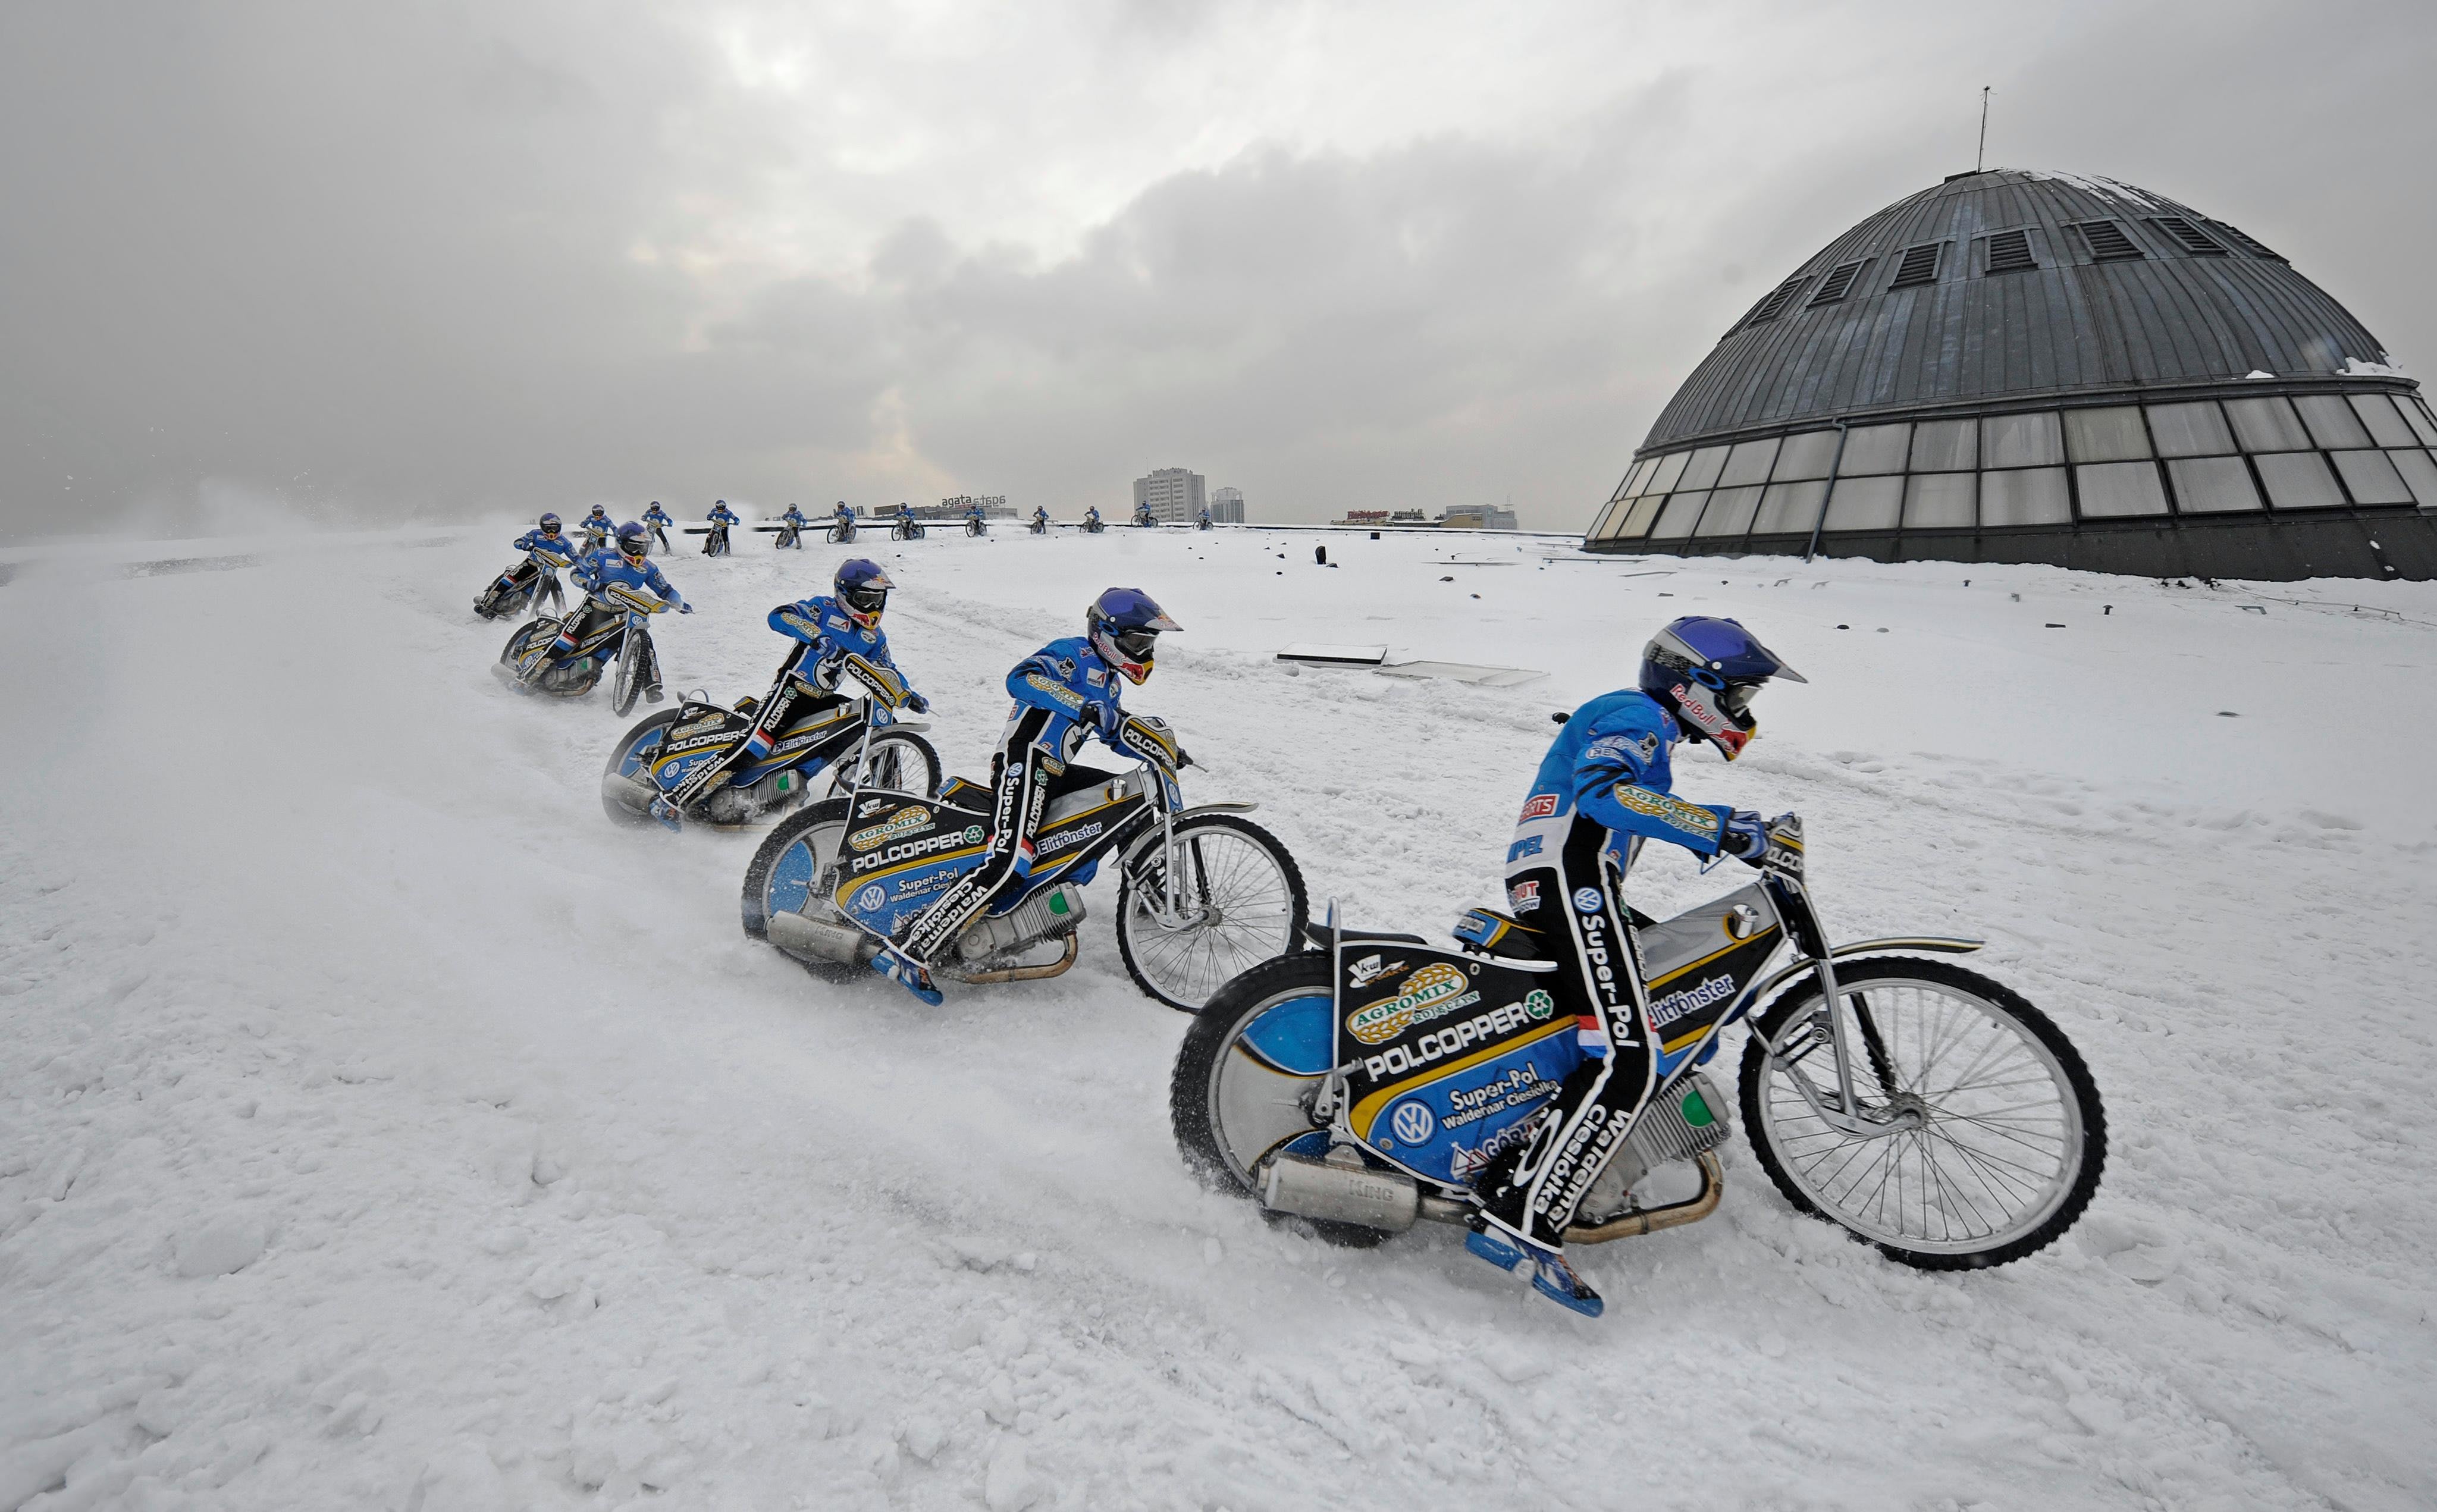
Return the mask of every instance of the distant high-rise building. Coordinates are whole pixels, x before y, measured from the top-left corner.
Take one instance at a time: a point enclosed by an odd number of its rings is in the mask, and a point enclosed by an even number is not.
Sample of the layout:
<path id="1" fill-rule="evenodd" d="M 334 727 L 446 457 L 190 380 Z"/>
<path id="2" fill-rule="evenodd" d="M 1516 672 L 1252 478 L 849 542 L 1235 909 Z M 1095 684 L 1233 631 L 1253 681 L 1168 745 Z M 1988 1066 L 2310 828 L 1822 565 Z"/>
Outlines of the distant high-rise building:
<path id="1" fill-rule="evenodd" d="M 1239 488 L 1229 486 L 1218 489 L 1211 495 L 1209 506 L 1214 523 L 1242 524 L 1247 522 L 1243 491 Z"/>
<path id="2" fill-rule="evenodd" d="M 1133 481 L 1133 501 L 1137 508 L 1148 504 L 1154 518 L 1164 522 L 1191 522 L 1197 519 L 1205 502 L 1205 481 L 1203 476 L 1182 467 L 1156 468 L 1147 476 Z"/>

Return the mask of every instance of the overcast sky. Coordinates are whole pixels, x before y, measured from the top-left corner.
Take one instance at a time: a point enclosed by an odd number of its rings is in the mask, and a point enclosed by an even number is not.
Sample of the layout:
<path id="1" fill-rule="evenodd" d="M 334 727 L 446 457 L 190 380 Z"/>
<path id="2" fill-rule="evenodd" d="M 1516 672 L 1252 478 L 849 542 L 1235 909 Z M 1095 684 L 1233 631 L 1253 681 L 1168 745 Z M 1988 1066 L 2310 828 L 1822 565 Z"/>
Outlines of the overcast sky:
<path id="1" fill-rule="evenodd" d="M 2437 372 L 2434 5 L 1462 4 L 615 5 L 514 0 L 448 4 L 0 2 L 0 535 L 188 525 L 270 501 L 335 520 L 663 501 L 696 515 L 716 496 L 765 508 L 1003 492 L 1023 508 L 1123 507 L 1139 472 L 1182 464 L 1247 492 L 1255 519 L 1324 519 L 1342 509 L 1513 501 L 1529 527 L 1580 527 L 1671 392 L 1756 294 L 1862 216 L 1972 164 L 1979 85 L 1995 85 L 1990 163 L 2103 174 L 2155 189 L 2250 230 L 2345 302 L 2413 373 Z"/>

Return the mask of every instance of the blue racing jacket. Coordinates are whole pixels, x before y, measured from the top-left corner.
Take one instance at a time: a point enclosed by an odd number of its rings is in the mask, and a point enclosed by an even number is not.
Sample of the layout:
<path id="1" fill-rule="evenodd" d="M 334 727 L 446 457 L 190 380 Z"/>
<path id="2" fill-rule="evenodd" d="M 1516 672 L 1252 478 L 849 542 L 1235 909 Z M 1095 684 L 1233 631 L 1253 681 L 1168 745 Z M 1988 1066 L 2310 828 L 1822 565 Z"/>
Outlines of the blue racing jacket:
<path id="1" fill-rule="evenodd" d="M 1692 804 L 1672 795 L 1672 750 L 1683 735 L 1675 718 L 1650 696 L 1637 690 L 1619 690 L 1595 698 L 1575 711 L 1544 757 L 1521 812 L 1508 859 L 1510 868 L 1545 853 L 1552 861 L 1568 823 L 1576 812 L 1622 835 L 1666 840 L 1705 856 L 1716 855 L 1731 807 Z"/>
<path id="2" fill-rule="evenodd" d="M 740 522 L 740 518 L 721 504 L 715 507 L 706 515 L 705 519 L 709 523 L 732 525 Z"/>
<path id="3" fill-rule="evenodd" d="M 646 524 L 664 527 L 673 522 L 671 518 L 660 506 L 655 505 L 643 513 L 640 519 Z"/>
<path id="4" fill-rule="evenodd" d="M 620 552 L 605 548 L 587 554 L 576 566 L 573 575 L 577 584 L 587 591 L 615 598 L 612 589 L 623 589 L 634 594 L 648 592 L 671 607 L 683 607 L 684 601 L 656 564 L 647 561 L 639 567 L 629 563 Z"/>
<path id="5" fill-rule="evenodd" d="M 570 535 L 565 530 L 555 536 L 548 536 L 536 528 L 518 537 L 513 544 L 514 549 L 541 556 L 551 568 L 573 566 L 583 553 Z"/>
<path id="6" fill-rule="evenodd" d="M 1005 683 L 1014 701 L 1008 728 L 1010 732 L 1029 709 L 1044 711 L 1052 716 L 1034 745 L 1061 763 L 1071 761 L 1086 739 L 1096 738 L 1119 753 L 1154 760 L 1173 770 L 1178 764 L 1177 745 L 1164 725 L 1127 715 L 1121 706 L 1122 676 L 1106 665 L 1083 637 L 1071 637 L 1053 642 L 1014 666 Z"/>
<path id="7" fill-rule="evenodd" d="M 850 506 L 840 504 L 833 513 L 834 519 L 843 521 L 850 525 L 856 521 L 857 518 L 856 512 Z"/>
<path id="8" fill-rule="evenodd" d="M 821 693 L 834 692 L 842 673 L 851 671 L 892 709 L 903 707 L 915 692 L 891 658 L 884 631 L 862 628 L 827 595 L 775 607 L 766 621 L 772 629 L 801 643 L 781 671 Z"/>
<path id="9" fill-rule="evenodd" d="M 809 522 L 796 506 L 791 504 L 780 518 L 782 522 L 800 528 Z"/>

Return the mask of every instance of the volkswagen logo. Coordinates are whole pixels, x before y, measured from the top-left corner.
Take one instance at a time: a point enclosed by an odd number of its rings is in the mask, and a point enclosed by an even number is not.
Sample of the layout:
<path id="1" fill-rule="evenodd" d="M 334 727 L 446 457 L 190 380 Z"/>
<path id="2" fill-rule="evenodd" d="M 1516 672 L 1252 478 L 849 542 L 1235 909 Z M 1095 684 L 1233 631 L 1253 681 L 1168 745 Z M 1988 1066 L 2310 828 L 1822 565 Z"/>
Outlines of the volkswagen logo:
<path id="1" fill-rule="evenodd" d="M 1431 1138 L 1436 1129 L 1435 1119 L 1428 1107 L 1418 1100 L 1408 1100 L 1396 1106 L 1391 1116 L 1391 1127 L 1397 1139 L 1408 1147 L 1423 1145 Z"/>

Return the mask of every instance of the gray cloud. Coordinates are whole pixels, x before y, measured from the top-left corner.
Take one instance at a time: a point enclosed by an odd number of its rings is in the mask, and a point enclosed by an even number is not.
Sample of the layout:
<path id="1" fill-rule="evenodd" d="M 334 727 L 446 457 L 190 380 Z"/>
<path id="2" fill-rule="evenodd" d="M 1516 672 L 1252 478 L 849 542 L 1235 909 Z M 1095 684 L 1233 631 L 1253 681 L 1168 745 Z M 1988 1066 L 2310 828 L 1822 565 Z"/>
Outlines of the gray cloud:
<path id="1" fill-rule="evenodd" d="M 1676 12 L 1601 8 L 1487 31 L 1467 12 L 1134 6 L 1044 11 L 1021 33 L 986 9 L 890 31 L 850 11 L 695 13 L 522 4 L 470 9 L 99 5 L 0 10 L 0 533 L 177 520 L 209 483 L 344 519 L 618 501 L 895 501 L 973 487 L 1065 509 L 1116 502 L 1145 466 L 1193 465 L 1280 516 L 1514 497 L 1533 524 L 1579 524 L 1681 377 L 1759 290 L 1864 213 L 1969 163 L 1975 85 L 1999 86 L 1992 162 L 2078 168 L 2147 184 L 2251 228 L 2348 302 L 2405 361 L 2437 362 L 2437 307 L 2418 275 L 2432 124 L 2418 103 L 2437 28 L 2424 8 L 2064 7 L 2039 19 L 1924 5 Z"/>

